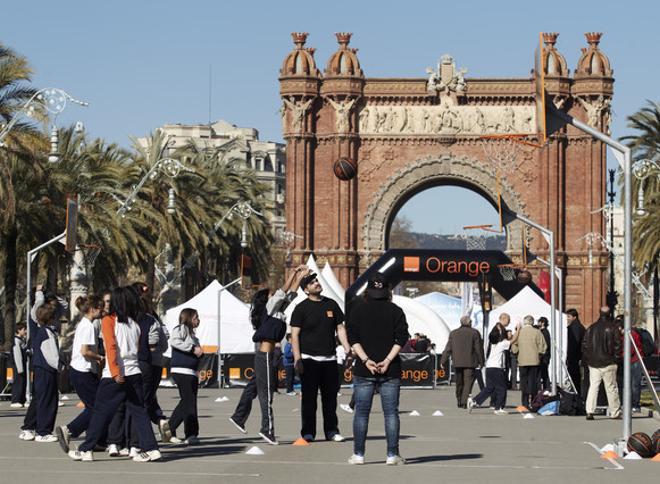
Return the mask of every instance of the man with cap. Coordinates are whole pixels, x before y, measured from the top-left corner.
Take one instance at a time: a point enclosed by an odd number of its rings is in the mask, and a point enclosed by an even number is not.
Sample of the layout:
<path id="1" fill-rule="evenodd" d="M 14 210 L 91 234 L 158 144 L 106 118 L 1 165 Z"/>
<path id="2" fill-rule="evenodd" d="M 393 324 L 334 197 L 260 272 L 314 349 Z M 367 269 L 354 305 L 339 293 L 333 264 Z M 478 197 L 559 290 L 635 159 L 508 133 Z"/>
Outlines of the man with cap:
<path id="1" fill-rule="evenodd" d="M 294 366 L 301 379 L 302 407 L 301 415 L 302 419 L 301 436 L 309 442 L 316 438 L 316 421 L 317 397 L 320 389 L 324 424 L 325 439 L 341 443 L 344 439 L 339 432 L 336 409 L 337 403 L 337 389 L 339 385 L 339 375 L 337 371 L 335 335 L 349 356 L 350 350 L 344 325 L 344 314 L 338 305 L 334 300 L 321 296 L 322 288 L 315 273 L 311 273 L 301 279 L 300 288 L 309 296 L 295 307 L 290 320 L 292 343 L 294 358 Z"/>
<path id="2" fill-rule="evenodd" d="M 457 403 L 459 408 L 467 408 L 467 403 L 475 378 L 475 368 L 484 366 L 484 356 L 482 339 L 478 331 L 470 326 L 472 322 L 469 316 L 465 315 L 460 318 L 461 326 L 451 332 L 441 358 L 441 367 L 446 369 L 448 360 L 451 356 L 454 370 L 456 385 L 456 393 Z"/>
<path id="3" fill-rule="evenodd" d="M 357 358 L 353 373 L 355 408 L 353 424 L 354 452 L 347 462 L 351 464 L 363 464 L 369 417 L 375 390 L 379 390 L 385 422 L 385 429 L 387 444 L 387 465 L 400 465 L 406 463 L 399 453 L 399 435 L 400 431 L 399 404 L 401 367 L 399 352 L 409 338 L 408 327 L 404 313 L 401 308 L 391 302 L 391 297 L 387 282 L 382 274 L 376 273 L 369 278 L 364 297 L 357 297 L 348 312 L 347 323 L 348 339 Z"/>

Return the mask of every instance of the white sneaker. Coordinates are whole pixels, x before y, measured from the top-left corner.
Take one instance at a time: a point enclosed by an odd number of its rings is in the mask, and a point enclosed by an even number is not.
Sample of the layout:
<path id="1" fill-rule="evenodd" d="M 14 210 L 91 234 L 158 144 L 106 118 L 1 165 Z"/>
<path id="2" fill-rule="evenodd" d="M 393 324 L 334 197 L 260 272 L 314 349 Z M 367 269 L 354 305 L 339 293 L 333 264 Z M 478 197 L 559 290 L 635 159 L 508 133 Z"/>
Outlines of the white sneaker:
<path id="1" fill-rule="evenodd" d="M 161 419 L 159 422 L 159 430 L 161 438 L 161 442 L 165 443 L 170 442 L 171 436 L 172 438 L 172 433 L 170 428 L 169 421 L 165 419 Z"/>
<path id="2" fill-rule="evenodd" d="M 44 443 L 49 443 L 58 442 L 58 437 L 52 434 L 42 435 L 36 435 L 34 439 L 35 442 Z"/>
<path id="3" fill-rule="evenodd" d="M 398 455 L 394 456 L 388 456 L 386 461 L 386 465 L 394 466 L 401 465 L 405 465 L 406 463 L 405 459 Z"/>
<path id="4" fill-rule="evenodd" d="M 291 391 L 293 392 L 287 392 L 286 395 L 289 396 L 295 396 L 297 395 L 295 391 Z"/>
<path id="5" fill-rule="evenodd" d="M 117 445 L 115 444 L 110 444 L 107 449 L 108 455 L 111 457 L 118 457 L 120 454 L 120 452 Z"/>
<path id="6" fill-rule="evenodd" d="M 467 402 L 467 409 L 468 413 L 472 413 L 472 409 L 476 406 L 476 402 L 470 397 L 468 397 Z"/>
<path id="7" fill-rule="evenodd" d="M 348 463 L 354 465 L 360 465 L 364 464 L 364 456 L 361 456 L 354 454 L 348 459 Z"/>
<path id="8" fill-rule="evenodd" d="M 149 451 L 140 453 L 133 457 L 133 461 L 138 462 L 147 462 L 159 460 L 163 457 L 158 449 L 157 449 Z"/>
<path id="9" fill-rule="evenodd" d="M 64 402 L 60 401 L 58 401 L 58 407 L 63 407 L 65 405 Z"/>
<path id="10" fill-rule="evenodd" d="M 32 430 L 23 430 L 19 435 L 19 439 L 26 441 L 31 441 L 35 440 L 35 432 Z"/>
<path id="11" fill-rule="evenodd" d="M 70 458 L 76 461 L 85 461 L 90 462 L 94 460 L 93 457 L 93 452 L 91 451 L 87 451 L 69 450 L 68 454 Z"/>
<path id="12" fill-rule="evenodd" d="M 169 441 L 169 443 L 176 444 L 180 444 L 184 443 L 184 440 L 179 438 L 175 436 L 172 436 Z"/>
<path id="13" fill-rule="evenodd" d="M 334 442 L 341 442 L 345 441 L 345 439 L 341 434 L 337 433 L 331 437 L 331 440 Z"/>
<path id="14" fill-rule="evenodd" d="M 350 405 L 346 404 L 340 404 L 340 408 L 346 412 L 351 414 L 354 412 L 353 409 L 351 409 Z"/>
<path id="15" fill-rule="evenodd" d="M 274 435 L 270 433 L 259 432 L 259 436 L 266 442 L 271 445 L 279 445 L 279 443 Z"/>
<path id="16" fill-rule="evenodd" d="M 496 415 L 508 415 L 508 412 L 506 410 L 502 409 L 498 409 L 493 412 Z"/>
<path id="17" fill-rule="evenodd" d="M 130 452 L 131 451 L 127 448 L 123 448 L 119 450 L 119 456 L 125 457 L 129 456 Z"/>
<path id="18" fill-rule="evenodd" d="M 10 408 L 23 408 L 23 404 L 19 403 L 11 403 L 10 406 Z"/>
<path id="19" fill-rule="evenodd" d="M 130 458 L 134 458 L 140 454 L 142 453 L 140 448 L 131 447 L 128 455 Z"/>
<path id="20" fill-rule="evenodd" d="M 199 445 L 200 443 L 200 441 L 198 437 L 196 436 L 191 436 L 184 440 L 184 443 L 187 445 Z"/>

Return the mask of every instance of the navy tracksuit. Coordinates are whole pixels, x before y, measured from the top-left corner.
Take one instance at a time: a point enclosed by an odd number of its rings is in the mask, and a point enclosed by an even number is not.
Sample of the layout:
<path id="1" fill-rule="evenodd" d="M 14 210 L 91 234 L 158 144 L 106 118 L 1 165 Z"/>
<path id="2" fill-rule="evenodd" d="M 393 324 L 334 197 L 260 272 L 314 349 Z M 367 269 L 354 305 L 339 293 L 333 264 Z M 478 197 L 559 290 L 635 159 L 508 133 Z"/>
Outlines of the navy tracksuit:
<path id="1" fill-rule="evenodd" d="M 87 430 L 91 419 L 95 403 L 96 395 L 99 383 L 99 379 L 98 375 L 92 372 L 83 372 L 70 368 L 69 377 L 74 389 L 85 406 L 84 410 L 72 421 L 66 426 L 73 437 L 77 437 Z"/>
<path id="2" fill-rule="evenodd" d="M 32 340 L 34 380 L 33 398 L 24 419 L 23 430 L 35 430 L 37 435 L 43 436 L 51 434 L 54 428 L 58 407 L 58 394 L 57 369 L 59 362 L 59 350 L 56 333 L 53 327 L 47 326 L 41 326 Z"/>

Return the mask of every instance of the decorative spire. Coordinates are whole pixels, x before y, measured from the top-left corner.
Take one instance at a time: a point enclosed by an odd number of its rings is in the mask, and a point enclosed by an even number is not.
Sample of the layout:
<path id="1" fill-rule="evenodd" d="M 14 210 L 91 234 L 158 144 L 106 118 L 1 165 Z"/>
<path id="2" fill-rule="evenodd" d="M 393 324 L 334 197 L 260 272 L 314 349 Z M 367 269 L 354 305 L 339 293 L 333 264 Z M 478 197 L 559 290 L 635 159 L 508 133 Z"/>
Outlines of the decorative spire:
<path id="1" fill-rule="evenodd" d="M 582 54 L 578 62 L 576 71 L 576 75 L 581 76 L 598 76 L 609 77 L 614 74 L 610 66 L 609 60 L 605 54 L 599 49 L 599 44 L 603 34 L 600 32 L 587 32 L 585 37 L 589 45 L 586 49 L 582 48 Z"/>
<path id="2" fill-rule="evenodd" d="M 350 42 L 351 36 L 352 38 L 352 33 L 346 32 L 337 32 L 339 33 L 335 33 L 336 37 L 341 49 L 345 50 Z"/>
<path id="3" fill-rule="evenodd" d="M 588 43 L 597 47 L 603 34 L 600 32 L 589 32 L 584 34 L 586 38 Z"/>
<path id="4" fill-rule="evenodd" d="M 309 34 L 306 32 L 295 32 L 291 33 L 292 38 L 295 45 L 298 50 L 301 50 L 306 42 L 307 38 Z"/>
<path id="5" fill-rule="evenodd" d="M 568 76 L 568 68 L 565 59 L 555 47 L 559 33 L 553 32 L 542 33 L 543 41 L 545 45 L 543 64 L 543 68 L 548 76 Z"/>
<path id="6" fill-rule="evenodd" d="M 542 34 L 544 43 L 549 47 L 553 48 L 556 43 L 559 34 L 554 32 L 549 32 L 551 33 L 544 33 Z"/>

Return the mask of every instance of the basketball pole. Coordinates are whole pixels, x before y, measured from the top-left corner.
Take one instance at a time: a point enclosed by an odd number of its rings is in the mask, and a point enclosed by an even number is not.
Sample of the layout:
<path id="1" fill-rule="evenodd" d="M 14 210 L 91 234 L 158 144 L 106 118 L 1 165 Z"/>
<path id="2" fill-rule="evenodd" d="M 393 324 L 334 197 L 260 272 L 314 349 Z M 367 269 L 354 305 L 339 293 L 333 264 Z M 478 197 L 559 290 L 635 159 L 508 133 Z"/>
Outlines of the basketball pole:
<path id="1" fill-rule="evenodd" d="M 631 346 L 630 342 L 632 311 L 632 229 L 632 160 L 631 149 L 592 127 L 555 108 L 550 102 L 548 114 L 557 117 L 581 131 L 604 143 L 623 156 L 622 168 L 624 175 L 624 301 L 624 369 L 623 374 L 624 378 L 623 395 L 623 421 L 622 438 L 626 442 L 631 433 L 631 396 L 631 367 L 630 358 Z"/>

